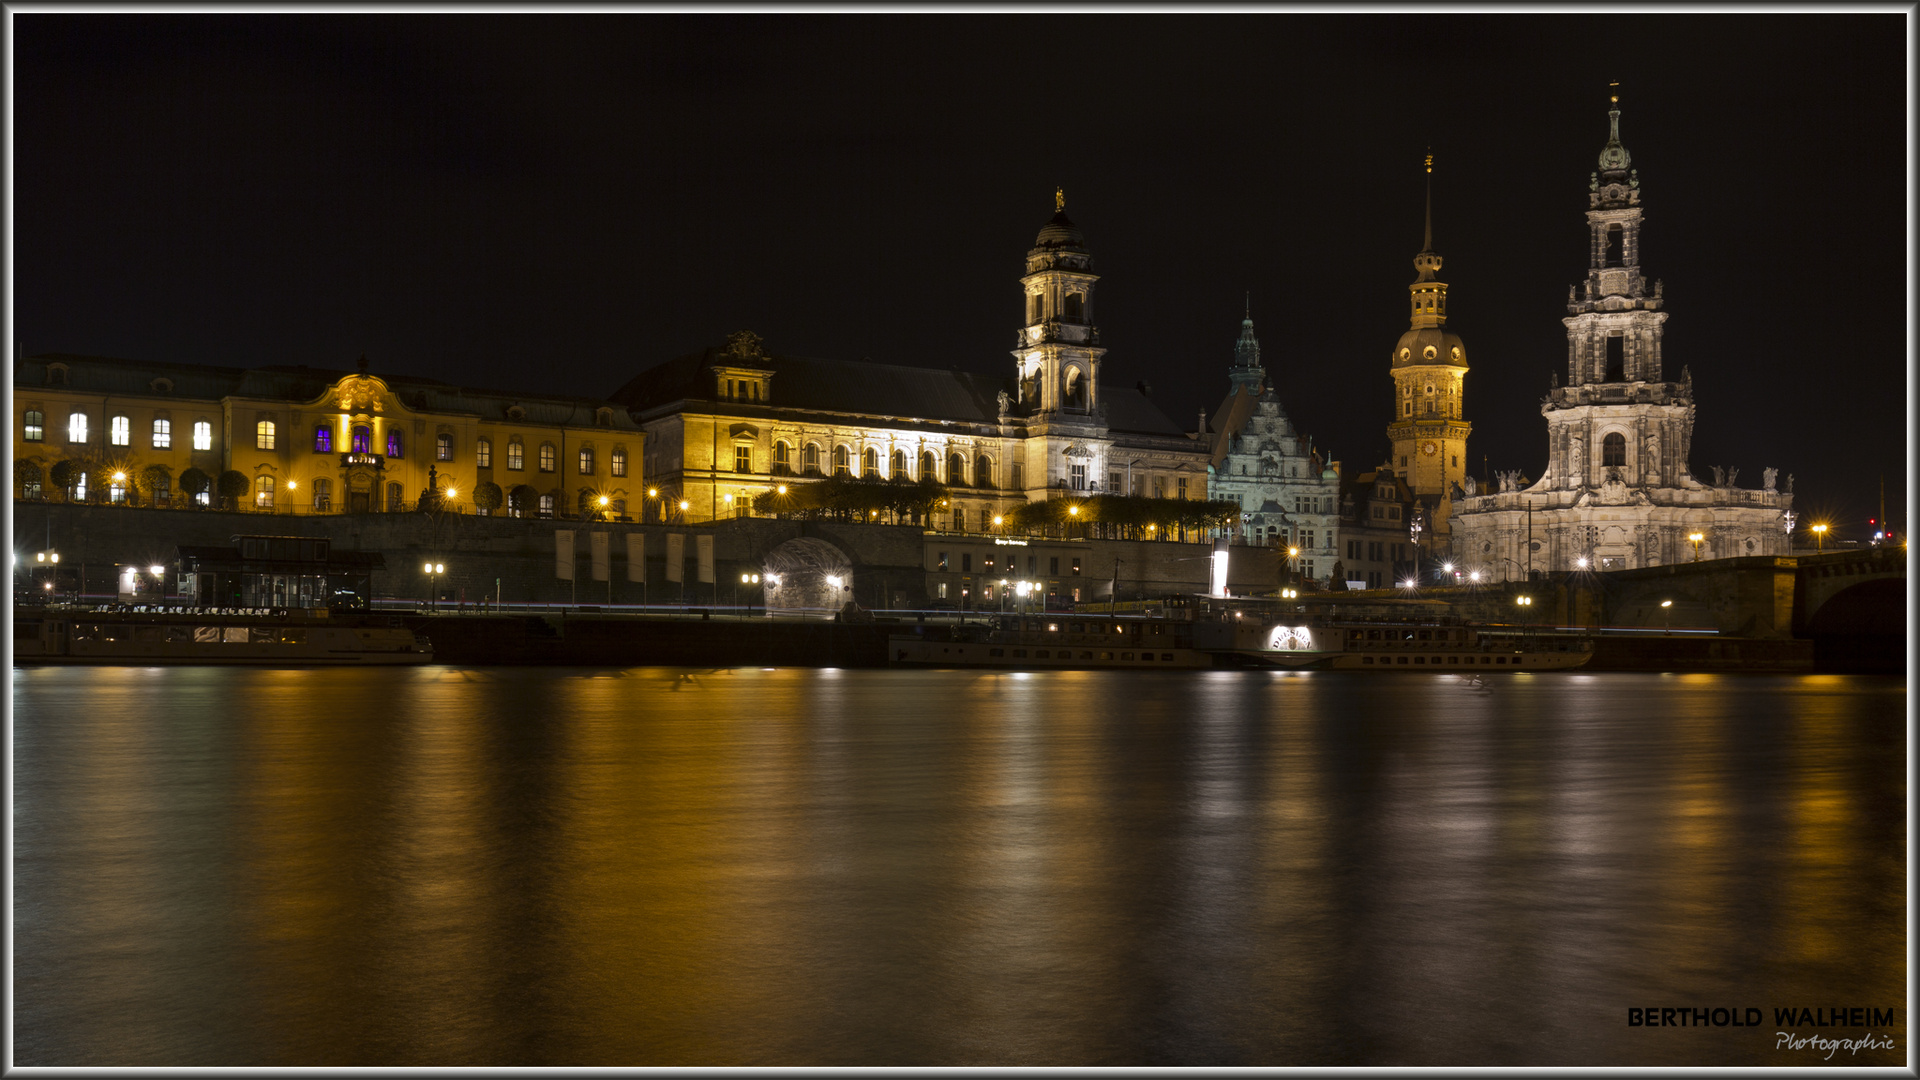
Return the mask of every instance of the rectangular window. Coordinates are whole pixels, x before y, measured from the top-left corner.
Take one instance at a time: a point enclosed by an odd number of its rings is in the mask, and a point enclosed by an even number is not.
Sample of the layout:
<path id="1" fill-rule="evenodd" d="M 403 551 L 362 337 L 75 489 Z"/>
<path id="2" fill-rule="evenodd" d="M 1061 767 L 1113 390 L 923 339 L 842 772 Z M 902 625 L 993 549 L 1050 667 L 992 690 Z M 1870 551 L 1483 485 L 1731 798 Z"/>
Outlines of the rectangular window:
<path id="1" fill-rule="evenodd" d="M 453 436 L 449 433 L 439 433 L 436 438 L 436 461 L 447 462 L 453 460 Z"/>
<path id="2" fill-rule="evenodd" d="M 403 440 L 401 432 L 396 429 L 389 429 L 387 439 L 387 456 L 391 458 L 401 458 L 403 454 Z"/>
<path id="3" fill-rule="evenodd" d="M 937 585 L 938 593 L 938 598 L 945 600 L 948 596 L 948 583 L 942 582 Z"/>
<path id="4" fill-rule="evenodd" d="M 948 571 L 948 553 L 944 551 L 938 551 L 936 559 L 936 569 L 940 571 Z"/>
<path id="5" fill-rule="evenodd" d="M 752 469 L 752 447 L 745 445 L 740 445 L 735 447 L 735 460 L 734 471 L 738 473 L 750 473 Z"/>
<path id="6" fill-rule="evenodd" d="M 1011 485 L 1013 490 L 1024 490 L 1024 472 L 1023 463 L 1014 461 L 1011 465 Z"/>
<path id="7" fill-rule="evenodd" d="M 543 443 L 539 449 L 539 472 L 550 473 L 556 471 L 557 465 L 557 453 L 555 447 L 550 443 Z"/>
<path id="8" fill-rule="evenodd" d="M 612 450 L 610 459 L 611 475 L 617 477 L 625 477 L 627 473 L 627 456 L 624 448 L 616 447 Z"/>
<path id="9" fill-rule="evenodd" d="M 1077 462 L 1070 465 L 1071 489 L 1076 490 L 1086 490 L 1086 464 Z"/>
<path id="10" fill-rule="evenodd" d="M 1123 473 L 1116 471 L 1109 471 L 1108 476 L 1107 490 L 1116 494 L 1123 494 Z"/>
<path id="11" fill-rule="evenodd" d="M 579 474 L 584 475 L 591 475 L 594 471 L 594 457 L 592 448 L 583 448 L 579 451 L 578 460 Z"/>
<path id="12" fill-rule="evenodd" d="M 112 445 L 121 446 L 130 445 L 130 418 L 123 415 L 112 417 L 110 424 L 110 441 Z"/>
<path id="13" fill-rule="evenodd" d="M 491 443 L 489 439 L 482 438 L 476 441 L 475 460 L 476 466 L 480 468 L 491 468 Z"/>
<path id="14" fill-rule="evenodd" d="M 69 423 L 68 442 L 73 443 L 86 443 L 88 435 L 88 420 L 85 413 L 76 411 L 70 414 Z"/>
<path id="15" fill-rule="evenodd" d="M 37 410 L 27 410 L 24 417 L 23 432 L 24 441 L 44 441 L 44 418 L 43 413 Z"/>
<path id="16" fill-rule="evenodd" d="M 275 439 L 276 435 L 274 422 L 263 420 L 256 423 L 256 449 L 271 450 L 275 448 Z"/>
<path id="17" fill-rule="evenodd" d="M 1077 577 L 1081 572 L 1081 557 L 1072 557 L 1070 563 L 1070 574 Z M 1078 591 L 1076 590 L 1075 594 L 1076 600 L 1078 597 Z"/>
<path id="18" fill-rule="evenodd" d="M 971 572 L 972 568 L 972 564 L 971 553 L 961 553 L 961 568 L 962 572 Z"/>
<path id="19" fill-rule="evenodd" d="M 330 425 L 320 424 L 315 427 L 314 452 L 319 453 L 330 453 L 332 444 L 332 430 Z"/>
<path id="20" fill-rule="evenodd" d="M 1176 485 L 1177 497 L 1184 500 L 1188 498 L 1188 480 L 1185 476 L 1177 479 Z"/>
<path id="21" fill-rule="evenodd" d="M 1049 559 L 1049 574 L 1055 576 L 1059 574 L 1059 556 L 1051 556 Z"/>
<path id="22" fill-rule="evenodd" d="M 953 512 L 953 518 L 952 527 L 955 532 L 965 532 L 965 516 L 963 508 L 955 508 Z"/>

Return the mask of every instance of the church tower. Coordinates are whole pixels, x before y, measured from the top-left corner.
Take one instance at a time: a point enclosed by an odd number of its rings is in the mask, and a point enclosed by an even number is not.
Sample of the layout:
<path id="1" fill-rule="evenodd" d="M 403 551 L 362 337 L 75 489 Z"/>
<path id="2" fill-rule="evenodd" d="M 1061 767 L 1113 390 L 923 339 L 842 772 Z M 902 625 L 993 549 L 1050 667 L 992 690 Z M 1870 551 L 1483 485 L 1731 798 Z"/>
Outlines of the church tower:
<path id="1" fill-rule="evenodd" d="M 1413 259 L 1418 278 L 1410 285 L 1411 325 L 1395 345 L 1391 359 L 1391 373 L 1395 386 L 1394 419 L 1387 429 L 1393 452 L 1391 465 L 1435 516 L 1432 525 L 1437 533 L 1447 533 L 1445 509 L 1467 468 L 1467 442 L 1472 426 L 1462 418 L 1464 381 L 1468 368 L 1463 343 L 1457 335 L 1445 329 L 1447 314 L 1447 285 L 1438 279 L 1443 259 L 1433 251 L 1431 228 L 1431 154 L 1425 161 L 1429 176 L 1424 249 Z"/>
<path id="2" fill-rule="evenodd" d="M 1071 423 L 1077 418 L 1090 419 L 1100 413 L 1099 368 L 1105 349 L 1098 346 L 1099 334 L 1092 320 L 1094 287 L 1098 280 L 1082 233 L 1064 213 L 1064 192 L 1056 191 L 1056 213 L 1041 230 L 1026 257 L 1026 274 L 1021 279 L 1025 320 L 1013 352 L 1017 367 L 1018 404 L 1034 420 L 1056 419 Z"/>

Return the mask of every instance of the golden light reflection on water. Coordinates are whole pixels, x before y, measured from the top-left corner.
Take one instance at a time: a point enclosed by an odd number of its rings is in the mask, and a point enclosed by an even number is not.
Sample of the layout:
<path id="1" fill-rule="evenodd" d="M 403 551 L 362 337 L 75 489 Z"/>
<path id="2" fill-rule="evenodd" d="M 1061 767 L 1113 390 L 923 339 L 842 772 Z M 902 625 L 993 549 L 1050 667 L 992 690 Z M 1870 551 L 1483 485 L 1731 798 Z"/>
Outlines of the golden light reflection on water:
<path id="1" fill-rule="evenodd" d="M 1603 676 L 1373 679 L 1251 672 L 1172 674 L 454 669 L 401 671 L 16 670 L 16 1055 L 23 1064 L 1787 1064 L 1752 1032 L 1710 1029 L 1657 1040 L 1622 1023 L 1629 1004 L 1898 1004 L 1904 992 L 1904 688 L 1882 680 Z"/>

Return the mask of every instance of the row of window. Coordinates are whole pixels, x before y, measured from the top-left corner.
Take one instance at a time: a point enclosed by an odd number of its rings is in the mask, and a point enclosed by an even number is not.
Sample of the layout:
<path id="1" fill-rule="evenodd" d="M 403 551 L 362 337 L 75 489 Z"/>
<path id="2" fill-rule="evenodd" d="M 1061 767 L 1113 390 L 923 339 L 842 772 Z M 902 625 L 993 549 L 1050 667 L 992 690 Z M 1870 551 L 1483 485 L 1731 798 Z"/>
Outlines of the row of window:
<path id="1" fill-rule="evenodd" d="M 998 570 L 1003 573 L 1020 573 L 1018 554 L 1001 556 L 989 553 L 985 555 L 982 572 L 990 574 Z M 933 569 L 938 572 L 950 572 L 950 557 L 947 551 L 936 551 Z M 973 572 L 973 552 L 959 552 L 959 573 L 969 573 Z M 1058 577 L 1061 572 L 1061 557 L 1048 555 L 1048 576 Z M 1038 555 L 1027 554 L 1025 572 L 1029 575 L 1038 575 Z M 1082 560 L 1080 556 L 1071 556 L 1069 574 L 1077 577 L 1081 572 Z"/>
<path id="2" fill-rule="evenodd" d="M 38 442 L 45 440 L 45 418 L 42 411 L 30 409 L 25 411 L 23 422 L 23 441 Z M 131 444 L 131 419 L 124 415 L 117 415 L 109 419 L 108 436 L 110 445 L 126 446 Z M 90 428 L 88 415 L 82 411 L 74 411 L 68 418 L 67 441 L 71 443 L 84 443 L 88 441 Z M 167 419 L 155 419 L 152 427 L 151 444 L 154 449 L 169 449 L 171 445 L 171 421 Z M 212 427 L 209 421 L 198 421 L 193 426 L 193 449 L 209 451 L 212 447 Z"/>
<path id="3" fill-rule="evenodd" d="M 973 461 L 972 484 L 968 484 L 968 465 L 965 455 L 953 452 L 946 459 L 946 483 L 952 486 L 995 487 L 994 464 L 989 456 L 981 454 Z M 832 450 L 832 470 L 834 476 L 853 477 L 863 476 L 882 477 L 877 448 L 868 447 L 861 453 L 859 472 L 854 470 L 851 448 L 840 444 Z M 793 447 L 785 440 L 774 442 L 772 468 L 775 473 L 790 473 L 794 471 Z M 799 471 L 804 472 L 821 472 L 821 446 L 810 442 L 800 448 Z M 920 454 L 919 474 L 922 479 L 939 480 L 939 459 L 931 450 Z M 891 455 L 889 476 L 910 479 L 907 453 L 897 448 Z M 752 446 L 742 444 L 735 447 L 735 472 L 753 473 Z M 1023 486 L 1023 466 L 1017 462 L 1012 465 L 1012 487 L 1017 490 Z"/>

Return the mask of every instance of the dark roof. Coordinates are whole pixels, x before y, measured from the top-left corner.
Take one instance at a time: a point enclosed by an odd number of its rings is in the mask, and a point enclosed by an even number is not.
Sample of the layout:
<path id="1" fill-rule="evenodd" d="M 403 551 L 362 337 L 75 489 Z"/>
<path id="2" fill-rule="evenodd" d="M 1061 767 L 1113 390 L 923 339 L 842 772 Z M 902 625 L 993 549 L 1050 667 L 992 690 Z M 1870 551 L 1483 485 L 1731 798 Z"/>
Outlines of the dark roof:
<path id="1" fill-rule="evenodd" d="M 997 424 L 999 394 L 1016 390 L 1010 374 L 1002 377 L 951 369 L 923 368 L 881 363 L 778 355 L 758 357 L 750 366 L 772 372 L 770 408 L 845 413 L 910 420 Z M 611 397 L 640 414 L 683 400 L 713 400 L 716 388 L 710 367 L 737 366 L 742 362 L 723 349 L 712 348 L 668 361 L 638 374 Z M 1149 434 L 1185 435 L 1139 390 L 1115 388 L 1105 392 L 1109 430 Z"/>

